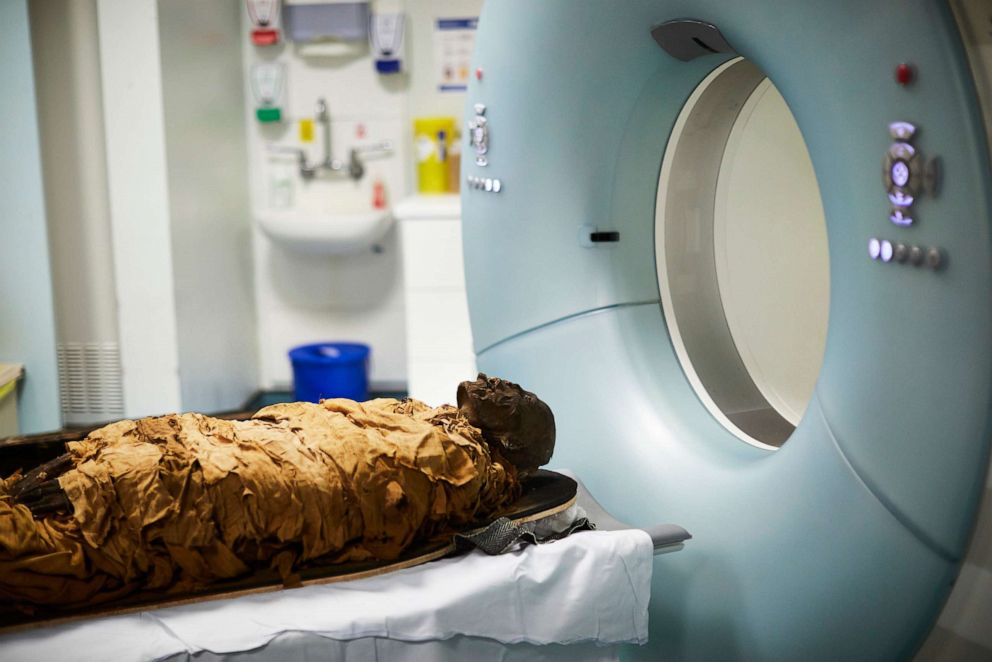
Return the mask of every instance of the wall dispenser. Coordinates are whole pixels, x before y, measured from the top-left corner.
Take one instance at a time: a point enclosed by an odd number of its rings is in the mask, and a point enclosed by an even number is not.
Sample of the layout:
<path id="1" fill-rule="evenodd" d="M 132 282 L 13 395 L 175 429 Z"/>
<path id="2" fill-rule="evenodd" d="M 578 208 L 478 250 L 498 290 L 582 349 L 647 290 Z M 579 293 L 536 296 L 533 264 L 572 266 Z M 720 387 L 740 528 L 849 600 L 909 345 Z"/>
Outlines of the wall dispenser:
<path id="1" fill-rule="evenodd" d="M 369 24 L 369 40 L 377 72 L 381 74 L 395 74 L 402 72 L 402 59 L 405 25 L 405 15 L 401 12 L 384 13 L 378 12 L 372 15 Z"/>
<path id="2" fill-rule="evenodd" d="M 247 11 L 252 24 L 251 41 L 255 46 L 268 46 L 277 44 L 279 40 L 279 30 L 275 27 L 279 15 L 280 5 L 279 0 L 246 0 Z"/>
<path id="3" fill-rule="evenodd" d="M 250 88 L 256 104 L 256 117 L 260 123 L 281 122 L 281 102 L 285 85 L 285 69 L 282 64 L 274 62 L 263 62 L 252 65 L 250 72 Z"/>
<path id="4" fill-rule="evenodd" d="M 285 0 L 282 12 L 283 24 L 287 39 L 295 41 L 297 54 L 304 57 L 327 57 L 356 56 L 365 52 L 368 35 L 370 19 L 369 3 L 339 0 Z"/>

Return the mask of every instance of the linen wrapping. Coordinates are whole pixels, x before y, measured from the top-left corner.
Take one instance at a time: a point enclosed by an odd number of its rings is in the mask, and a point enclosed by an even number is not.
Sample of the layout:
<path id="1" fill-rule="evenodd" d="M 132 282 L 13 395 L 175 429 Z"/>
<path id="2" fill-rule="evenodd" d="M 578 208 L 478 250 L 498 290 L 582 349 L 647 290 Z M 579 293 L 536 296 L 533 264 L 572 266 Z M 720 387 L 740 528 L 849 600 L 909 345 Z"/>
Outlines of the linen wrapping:
<path id="1" fill-rule="evenodd" d="M 362 403 L 336 398 L 319 404 L 298 402 L 268 406 L 246 421 L 221 420 L 193 413 L 116 422 L 93 432 L 84 440 L 67 444 L 75 466 L 58 479 L 74 509 L 71 516 L 34 518 L 28 509 L 4 496 L 12 480 L 0 484 L 0 595 L 18 604 L 92 605 L 140 589 L 184 591 L 267 567 L 276 568 L 286 580 L 302 564 L 395 559 L 412 544 L 487 519 L 518 497 L 520 488 L 515 469 L 492 452 L 481 435 L 453 406 L 432 407 L 415 400 L 378 399 Z"/>

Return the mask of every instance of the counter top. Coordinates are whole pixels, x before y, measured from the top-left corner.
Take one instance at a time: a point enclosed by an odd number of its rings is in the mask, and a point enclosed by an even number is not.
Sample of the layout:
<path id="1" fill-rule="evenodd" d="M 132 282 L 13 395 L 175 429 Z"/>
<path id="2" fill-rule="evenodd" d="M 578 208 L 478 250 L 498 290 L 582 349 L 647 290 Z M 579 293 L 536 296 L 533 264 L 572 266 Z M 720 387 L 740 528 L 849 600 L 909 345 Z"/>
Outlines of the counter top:
<path id="1" fill-rule="evenodd" d="M 456 194 L 443 194 L 429 195 L 423 194 L 405 198 L 397 203 L 393 209 L 393 215 L 396 220 L 401 221 L 415 220 L 448 219 L 456 220 L 460 218 L 461 212 L 460 196 Z"/>

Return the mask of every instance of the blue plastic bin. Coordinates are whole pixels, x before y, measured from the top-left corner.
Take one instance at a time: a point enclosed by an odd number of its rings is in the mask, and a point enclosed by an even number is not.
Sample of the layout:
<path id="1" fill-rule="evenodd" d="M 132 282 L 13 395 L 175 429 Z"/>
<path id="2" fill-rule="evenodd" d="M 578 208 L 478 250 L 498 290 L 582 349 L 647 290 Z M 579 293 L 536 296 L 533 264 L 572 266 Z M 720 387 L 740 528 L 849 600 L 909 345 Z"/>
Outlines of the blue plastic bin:
<path id="1" fill-rule="evenodd" d="M 370 346 L 359 343 L 324 342 L 305 345 L 291 349 L 289 353 L 294 375 L 294 398 L 299 401 L 318 402 L 322 399 L 335 398 L 346 398 L 358 401 L 368 400 L 368 363 L 370 352 Z"/>

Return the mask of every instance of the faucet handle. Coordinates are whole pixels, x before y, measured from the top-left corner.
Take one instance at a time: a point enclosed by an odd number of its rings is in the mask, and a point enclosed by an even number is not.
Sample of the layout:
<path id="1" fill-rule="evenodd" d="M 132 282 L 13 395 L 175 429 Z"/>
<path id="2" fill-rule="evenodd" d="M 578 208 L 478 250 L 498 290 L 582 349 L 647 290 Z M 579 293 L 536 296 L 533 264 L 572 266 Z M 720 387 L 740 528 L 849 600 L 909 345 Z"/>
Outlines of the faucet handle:
<path id="1" fill-rule="evenodd" d="M 353 179 L 358 180 L 364 175 L 365 168 L 360 155 L 375 157 L 379 157 L 386 156 L 393 153 L 393 147 L 392 142 L 387 140 L 376 143 L 354 146 L 350 149 L 349 174 Z"/>
<path id="2" fill-rule="evenodd" d="M 295 156 L 297 161 L 301 177 L 308 180 L 313 178 L 316 172 L 314 167 L 308 164 L 305 149 L 273 144 L 267 144 L 266 149 L 269 153 L 276 154 L 285 154 Z"/>
<path id="3" fill-rule="evenodd" d="M 385 140 L 378 142 L 365 145 L 361 145 L 353 147 L 353 151 L 358 154 L 387 154 L 393 152 L 393 143 L 389 140 Z"/>

